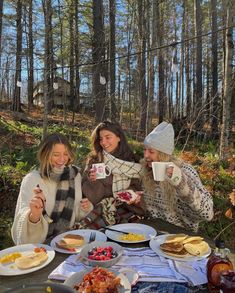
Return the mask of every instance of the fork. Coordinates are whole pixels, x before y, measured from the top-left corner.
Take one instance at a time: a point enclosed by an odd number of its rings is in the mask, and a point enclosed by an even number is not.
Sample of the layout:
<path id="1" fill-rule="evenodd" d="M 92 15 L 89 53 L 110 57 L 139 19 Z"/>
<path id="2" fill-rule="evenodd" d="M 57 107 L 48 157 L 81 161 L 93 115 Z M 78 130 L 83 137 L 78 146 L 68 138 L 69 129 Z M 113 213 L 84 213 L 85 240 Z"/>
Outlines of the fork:
<path id="1" fill-rule="evenodd" d="M 91 232 L 91 234 L 90 234 L 88 243 L 90 243 L 94 241 L 95 241 L 96 237 L 96 233 L 95 232 Z"/>

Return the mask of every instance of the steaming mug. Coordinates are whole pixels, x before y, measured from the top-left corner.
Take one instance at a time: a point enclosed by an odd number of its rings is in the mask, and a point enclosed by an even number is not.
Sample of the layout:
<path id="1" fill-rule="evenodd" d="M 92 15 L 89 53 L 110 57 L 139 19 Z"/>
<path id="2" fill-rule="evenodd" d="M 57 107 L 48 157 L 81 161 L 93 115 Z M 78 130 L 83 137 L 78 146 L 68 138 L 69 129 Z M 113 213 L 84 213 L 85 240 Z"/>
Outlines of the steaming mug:
<path id="1" fill-rule="evenodd" d="M 111 173 L 111 171 L 105 163 L 95 163 L 97 164 L 92 164 L 92 169 L 94 169 L 96 173 L 96 179 L 103 179 L 110 175 Z"/>
<path id="2" fill-rule="evenodd" d="M 152 166 L 153 176 L 155 181 L 164 181 L 166 178 L 166 168 L 172 166 L 172 162 L 152 162 Z"/>

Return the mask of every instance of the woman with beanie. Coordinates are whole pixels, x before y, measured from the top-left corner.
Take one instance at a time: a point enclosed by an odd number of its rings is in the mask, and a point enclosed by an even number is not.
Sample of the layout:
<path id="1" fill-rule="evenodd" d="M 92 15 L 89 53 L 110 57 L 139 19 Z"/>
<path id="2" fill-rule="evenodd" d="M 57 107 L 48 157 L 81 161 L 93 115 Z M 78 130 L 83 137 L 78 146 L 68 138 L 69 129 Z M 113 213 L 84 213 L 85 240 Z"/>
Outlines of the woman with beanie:
<path id="1" fill-rule="evenodd" d="M 55 133 L 47 136 L 42 142 L 39 148 L 38 155 L 38 159 L 40 164 L 39 168 L 32 171 L 24 177 L 21 185 L 16 208 L 14 222 L 12 228 L 12 237 L 15 244 L 34 243 L 41 243 L 45 241 L 47 237 L 54 235 L 69 229 L 74 225 L 75 221 L 78 221 L 91 211 L 93 207 L 91 203 L 88 199 L 82 199 L 81 184 L 81 177 L 79 168 L 72 164 L 74 158 L 74 154 L 72 148 L 67 139 L 64 135 Z"/>
<path id="2" fill-rule="evenodd" d="M 208 191 L 204 188 L 198 175 L 194 168 L 190 165 L 177 158 L 172 155 L 174 150 L 174 130 L 171 124 L 166 122 L 162 122 L 145 138 L 144 143 L 143 178 L 144 197 L 147 207 L 148 215 L 153 218 L 160 218 L 166 221 L 189 230 L 198 231 L 199 221 L 210 221 L 213 216 L 213 201 L 211 196 Z M 169 162 L 166 168 L 165 180 L 161 181 L 155 181 L 153 176 L 152 167 L 152 162 Z"/>
<path id="3" fill-rule="evenodd" d="M 119 124 L 107 121 L 104 121 L 97 126 L 94 130 L 91 137 L 92 143 L 92 151 L 88 157 L 86 167 L 82 181 L 82 189 L 84 196 L 88 198 L 94 205 L 94 210 L 83 220 L 75 227 L 80 228 L 90 227 L 98 229 L 98 228 L 122 222 L 135 221 L 136 217 L 145 215 L 145 205 L 139 193 L 137 200 L 127 203 L 119 201 L 115 196 L 117 192 L 129 189 L 136 191 L 141 190 L 140 175 L 141 165 L 136 162 L 134 155 L 127 142 L 123 131 Z M 104 163 L 110 174 L 104 178 L 99 179 L 93 165 L 97 163 Z"/>

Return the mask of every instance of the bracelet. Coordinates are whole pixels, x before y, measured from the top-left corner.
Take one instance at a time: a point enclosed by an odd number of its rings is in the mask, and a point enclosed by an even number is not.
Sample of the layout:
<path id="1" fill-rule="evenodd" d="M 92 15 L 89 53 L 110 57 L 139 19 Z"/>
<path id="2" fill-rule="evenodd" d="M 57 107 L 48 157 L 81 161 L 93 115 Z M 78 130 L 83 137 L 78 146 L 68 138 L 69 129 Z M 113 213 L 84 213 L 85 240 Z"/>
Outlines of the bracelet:
<path id="1" fill-rule="evenodd" d="M 29 215 L 29 220 L 30 222 L 35 224 L 39 222 L 40 221 L 40 217 L 37 221 L 33 221 L 31 220 L 32 214 L 31 212 Z"/>

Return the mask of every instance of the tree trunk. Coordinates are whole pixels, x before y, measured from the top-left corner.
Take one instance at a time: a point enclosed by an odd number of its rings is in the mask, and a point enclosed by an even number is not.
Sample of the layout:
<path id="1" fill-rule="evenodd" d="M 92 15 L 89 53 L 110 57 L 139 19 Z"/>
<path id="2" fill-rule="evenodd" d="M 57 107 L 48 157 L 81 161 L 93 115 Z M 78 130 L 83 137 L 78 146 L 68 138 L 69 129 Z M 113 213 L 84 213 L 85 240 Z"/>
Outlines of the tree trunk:
<path id="1" fill-rule="evenodd" d="M 78 65 L 80 60 L 79 40 L 79 28 L 78 9 L 78 1 L 75 1 L 74 5 L 75 11 L 75 34 L 74 43 L 75 49 L 74 47 L 75 59 L 75 93 L 76 107 L 76 111 L 79 111 L 80 109 L 80 69 Z"/>
<path id="2" fill-rule="evenodd" d="M 149 56 L 149 80 L 148 101 L 149 99 L 148 106 L 149 104 L 148 110 L 149 116 L 147 120 L 148 126 L 147 131 L 148 133 L 152 126 L 151 123 L 151 119 L 153 116 L 153 111 L 154 107 L 153 103 L 154 99 L 155 77 L 155 66 L 154 62 L 156 54 L 156 52 L 154 51 L 150 51 Z M 151 26 L 151 33 L 152 35 L 150 47 L 152 48 L 156 47 L 156 12 L 157 0 L 153 0 L 152 7 L 152 19 L 150 16 Z"/>
<path id="3" fill-rule="evenodd" d="M 146 83 L 146 32 L 146 17 L 145 13 L 146 13 L 144 2 L 144 0 L 138 0 L 138 22 L 139 44 L 139 48 L 141 53 L 139 54 L 138 55 L 138 61 L 139 83 L 139 94 L 141 106 L 140 113 L 140 128 L 141 132 L 146 130 L 147 108 L 147 104 Z"/>
<path id="4" fill-rule="evenodd" d="M 29 2 L 29 37 L 28 35 L 29 41 L 28 47 L 29 49 L 29 57 L 28 55 L 29 60 L 29 64 L 28 83 L 28 111 L 29 111 L 33 104 L 33 95 L 34 77 L 34 58 L 33 53 L 34 49 L 33 40 L 33 19 L 32 15 L 33 11 L 33 1 L 31 0 Z"/>
<path id="5" fill-rule="evenodd" d="M 164 120 L 165 106 L 165 98 L 164 79 L 165 81 L 164 74 L 164 59 L 163 55 L 164 53 L 162 48 L 158 52 L 158 68 L 159 88 L 159 100 L 158 104 L 159 112 L 159 123 L 160 123 Z M 158 47 L 161 47 L 163 44 L 163 30 L 164 30 L 163 26 L 162 17 L 161 18 L 162 13 L 160 13 L 160 5 L 161 1 L 159 0 L 158 1 L 156 13 L 157 15 L 157 27 L 156 31 L 157 35 L 157 39 Z"/>
<path id="6" fill-rule="evenodd" d="M 93 0 L 93 28 L 94 32 L 93 37 L 93 46 L 92 50 L 93 62 L 94 63 L 93 68 L 93 96 L 95 100 L 95 117 L 96 123 L 102 121 L 105 117 L 105 109 L 106 91 L 106 87 L 107 75 L 106 66 L 103 62 L 105 59 L 105 38 L 104 25 L 104 21 L 103 0 Z"/>
<path id="7" fill-rule="evenodd" d="M 228 27 L 226 34 L 226 41 L 225 70 L 225 80 L 224 87 L 223 108 L 222 123 L 221 127 L 220 146 L 220 155 L 221 159 L 227 159 L 229 155 L 229 144 L 231 132 L 231 110 L 233 87 L 234 86 L 232 77 L 232 73 L 233 41 L 233 32 L 231 27 L 233 23 L 234 4 L 234 0 L 227 0 L 226 3 L 227 14 L 226 27 Z"/>
<path id="8" fill-rule="evenodd" d="M 14 88 L 13 103 L 13 111 L 20 112 L 21 110 L 21 102 L 20 98 L 21 90 L 21 68 L 22 48 L 22 4 L 21 0 L 18 0 L 17 3 L 17 11 L 16 9 L 17 17 L 16 25 L 17 29 L 17 38 L 16 43 L 17 41 L 16 54 L 16 63 L 15 82 Z"/>
<path id="9" fill-rule="evenodd" d="M 0 0 L 0 69 L 1 67 L 1 63 L 2 65 L 1 60 L 2 44 L 2 26 L 3 10 L 3 6 L 4 0 Z"/>
<path id="10" fill-rule="evenodd" d="M 211 0 L 211 8 L 212 28 L 212 62 L 211 66 L 212 70 L 212 93 L 211 91 L 212 96 L 211 101 L 212 106 L 211 113 L 212 111 L 211 128 L 211 132 L 213 137 L 218 139 L 218 135 L 219 111 L 219 106 L 218 85 L 218 66 L 217 57 L 218 53 L 217 40 L 218 36 L 217 31 L 217 0 Z"/>
<path id="11" fill-rule="evenodd" d="M 203 124 L 202 117 L 199 117 L 198 114 L 201 111 L 202 107 L 202 35 L 202 14 L 200 2 L 202 0 L 195 0 L 194 2 L 195 18 L 195 26 L 196 46 L 196 76 L 195 87 L 196 85 L 195 92 L 195 104 L 196 102 L 194 116 L 196 120 L 195 123 L 197 129 L 198 129 L 203 126 Z"/>
<path id="12" fill-rule="evenodd" d="M 73 112 L 74 111 L 75 105 L 74 86 L 74 11 L 73 6 L 72 6 L 69 11 L 69 35 L 70 43 L 69 41 L 70 46 L 69 51 L 69 63 L 70 81 L 70 108 Z"/>
<path id="13" fill-rule="evenodd" d="M 115 0 L 109 0 L 109 15 L 110 27 L 109 48 L 109 52 L 110 66 L 109 70 L 110 80 L 110 114 L 111 120 L 115 121 L 117 116 L 117 110 L 115 100 L 116 100 L 115 96 L 116 96 L 115 78 L 116 74 L 115 58 L 116 54 L 116 43 L 115 36 L 116 26 L 115 22 L 116 14 L 116 5 Z"/>

